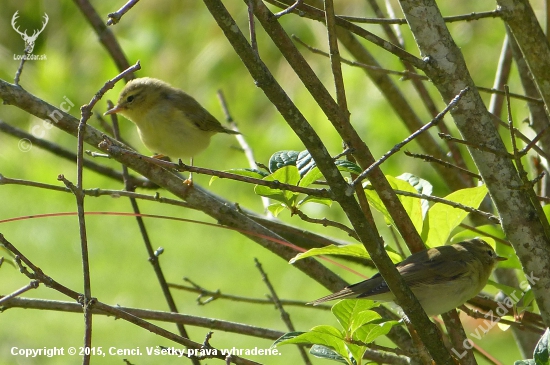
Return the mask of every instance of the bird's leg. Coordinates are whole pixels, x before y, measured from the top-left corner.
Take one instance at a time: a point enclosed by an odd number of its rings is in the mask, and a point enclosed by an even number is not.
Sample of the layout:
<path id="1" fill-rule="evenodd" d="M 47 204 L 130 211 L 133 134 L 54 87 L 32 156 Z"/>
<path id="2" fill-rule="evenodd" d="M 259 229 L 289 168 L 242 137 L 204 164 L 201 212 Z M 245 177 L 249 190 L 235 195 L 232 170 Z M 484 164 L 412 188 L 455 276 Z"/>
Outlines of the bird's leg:
<path id="1" fill-rule="evenodd" d="M 190 170 L 189 175 L 189 176 L 183 183 L 191 187 L 193 186 L 192 176 L 192 172 Z M 190 160 L 190 166 L 193 166 L 193 157 L 191 157 Z"/>

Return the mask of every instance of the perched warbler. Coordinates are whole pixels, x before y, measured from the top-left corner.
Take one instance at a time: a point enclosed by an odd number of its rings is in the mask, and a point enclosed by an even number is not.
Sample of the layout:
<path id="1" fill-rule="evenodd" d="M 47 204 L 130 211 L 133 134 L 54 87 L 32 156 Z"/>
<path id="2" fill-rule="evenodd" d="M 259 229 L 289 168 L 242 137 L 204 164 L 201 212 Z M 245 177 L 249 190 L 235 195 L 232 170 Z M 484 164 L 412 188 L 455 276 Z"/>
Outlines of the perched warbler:
<path id="1" fill-rule="evenodd" d="M 395 266 L 416 297 L 428 315 L 434 315 L 444 313 L 461 305 L 478 294 L 486 284 L 491 273 L 498 262 L 508 260 L 497 255 L 491 246 L 480 238 L 476 238 L 447 246 L 441 246 L 415 253 Z M 396 300 L 379 272 L 371 278 L 349 286 L 340 291 L 308 303 L 315 305 L 335 299 L 354 298 L 362 298 L 383 301 L 391 301 Z"/>
<path id="2" fill-rule="evenodd" d="M 154 78 L 145 77 L 131 80 L 121 92 L 116 106 L 107 111 L 104 115 L 119 113 L 136 124 L 142 142 L 154 153 L 175 158 L 191 158 L 191 165 L 193 162 L 193 157 L 208 147 L 211 137 L 217 133 L 238 134 L 240 133 L 226 128 L 191 96 L 181 90 L 177 89 L 162 81 Z"/>

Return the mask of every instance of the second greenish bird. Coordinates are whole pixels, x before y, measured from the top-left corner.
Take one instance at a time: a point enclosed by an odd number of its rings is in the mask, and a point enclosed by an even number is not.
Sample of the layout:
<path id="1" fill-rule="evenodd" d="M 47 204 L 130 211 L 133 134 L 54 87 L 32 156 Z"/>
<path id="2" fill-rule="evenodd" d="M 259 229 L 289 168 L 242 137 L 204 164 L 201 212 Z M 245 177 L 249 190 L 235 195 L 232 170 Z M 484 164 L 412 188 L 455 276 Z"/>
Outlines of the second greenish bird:
<path id="1" fill-rule="evenodd" d="M 421 252 L 415 253 L 395 266 L 416 297 L 427 314 L 434 315 L 444 313 L 461 305 L 478 294 L 487 283 L 489 277 L 498 262 L 508 259 L 498 256 L 491 246 L 481 239 L 477 238 L 446 246 L 435 247 Z M 371 278 L 347 287 L 342 290 L 311 302 L 310 304 L 317 305 L 324 302 L 336 299 L 355 298 L 362 298 L 383 301 L 395 301 L 394 297 L 382 276 L 378 273 Z"/>

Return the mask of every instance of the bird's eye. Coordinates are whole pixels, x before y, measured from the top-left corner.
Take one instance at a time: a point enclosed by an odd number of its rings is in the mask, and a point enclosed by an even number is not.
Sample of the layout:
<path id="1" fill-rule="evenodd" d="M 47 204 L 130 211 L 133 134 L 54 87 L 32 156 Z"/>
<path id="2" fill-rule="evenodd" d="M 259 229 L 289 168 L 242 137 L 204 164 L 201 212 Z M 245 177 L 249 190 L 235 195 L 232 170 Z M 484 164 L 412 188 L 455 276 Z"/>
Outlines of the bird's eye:
<path id="1" fill-rule="evenodd" d="M 495 256 L 494 251 L 490 250 L 487 250 L 488 255 L 491 257 Z"/>
<path id="2" fill-rule="evenodd" d="M 135 99 L 135 96 L 133 95 L 131 95 L 127 97 L 126 100 L 129 104 L 130 103 Z"/>

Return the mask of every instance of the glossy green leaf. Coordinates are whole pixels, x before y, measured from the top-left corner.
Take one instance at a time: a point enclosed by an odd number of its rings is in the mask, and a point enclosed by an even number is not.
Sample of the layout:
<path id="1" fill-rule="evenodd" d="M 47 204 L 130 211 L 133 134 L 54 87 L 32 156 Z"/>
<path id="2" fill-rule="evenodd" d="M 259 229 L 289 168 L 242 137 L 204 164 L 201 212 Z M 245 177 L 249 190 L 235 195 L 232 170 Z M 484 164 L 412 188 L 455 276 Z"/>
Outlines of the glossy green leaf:
<path id="1" fill-rule="evenodd" d="M 273 173 L 285 166 L 296 166 L 296 162 L 298 158 L 300 152 L 296 151 L 288 150 L 279 151 L 274 153 L 270 158 L 268 165 L 269 170 Z"/>
<path id="2" fill-rule="evenodd" d="M 534 353 L 534 360 L 537 365 L 546 365 L 550 364 L 549 348 L 550 342 L 550 337 L 549 330 L 548 327 L 537 344 Z"/>
<path id="3" fill-rule="evenodd" d="M 356 164 L 350 161 L 346 160 L 336 160 L 335 163 L 339 171 L 340 171 L 357 174 L 357 175 L 361 173 L 362 169 Z"/>
<path id="4" fill-rule="evenodd" d="M 313 345 L 308 353 L 316 357 L 334 361 L 339 362 L 345 364 L 349 364 L 350 362 L 349 360 L 343 357 L 333 350 L 325 346 L 319 345 Z M 355 360 L 351 358 L 351 364 L 356 364 Z"/>
<path id="5" fill-rule="evenodd" d="M 296 165 L 299 171 L 300 175 L 300 176 L 304 177 L 307 174 L 314 168 L 316 167 L 316 164 L 309 152 L 309 151 L 305 150 L 300 152 L 297 158 Z"/>

